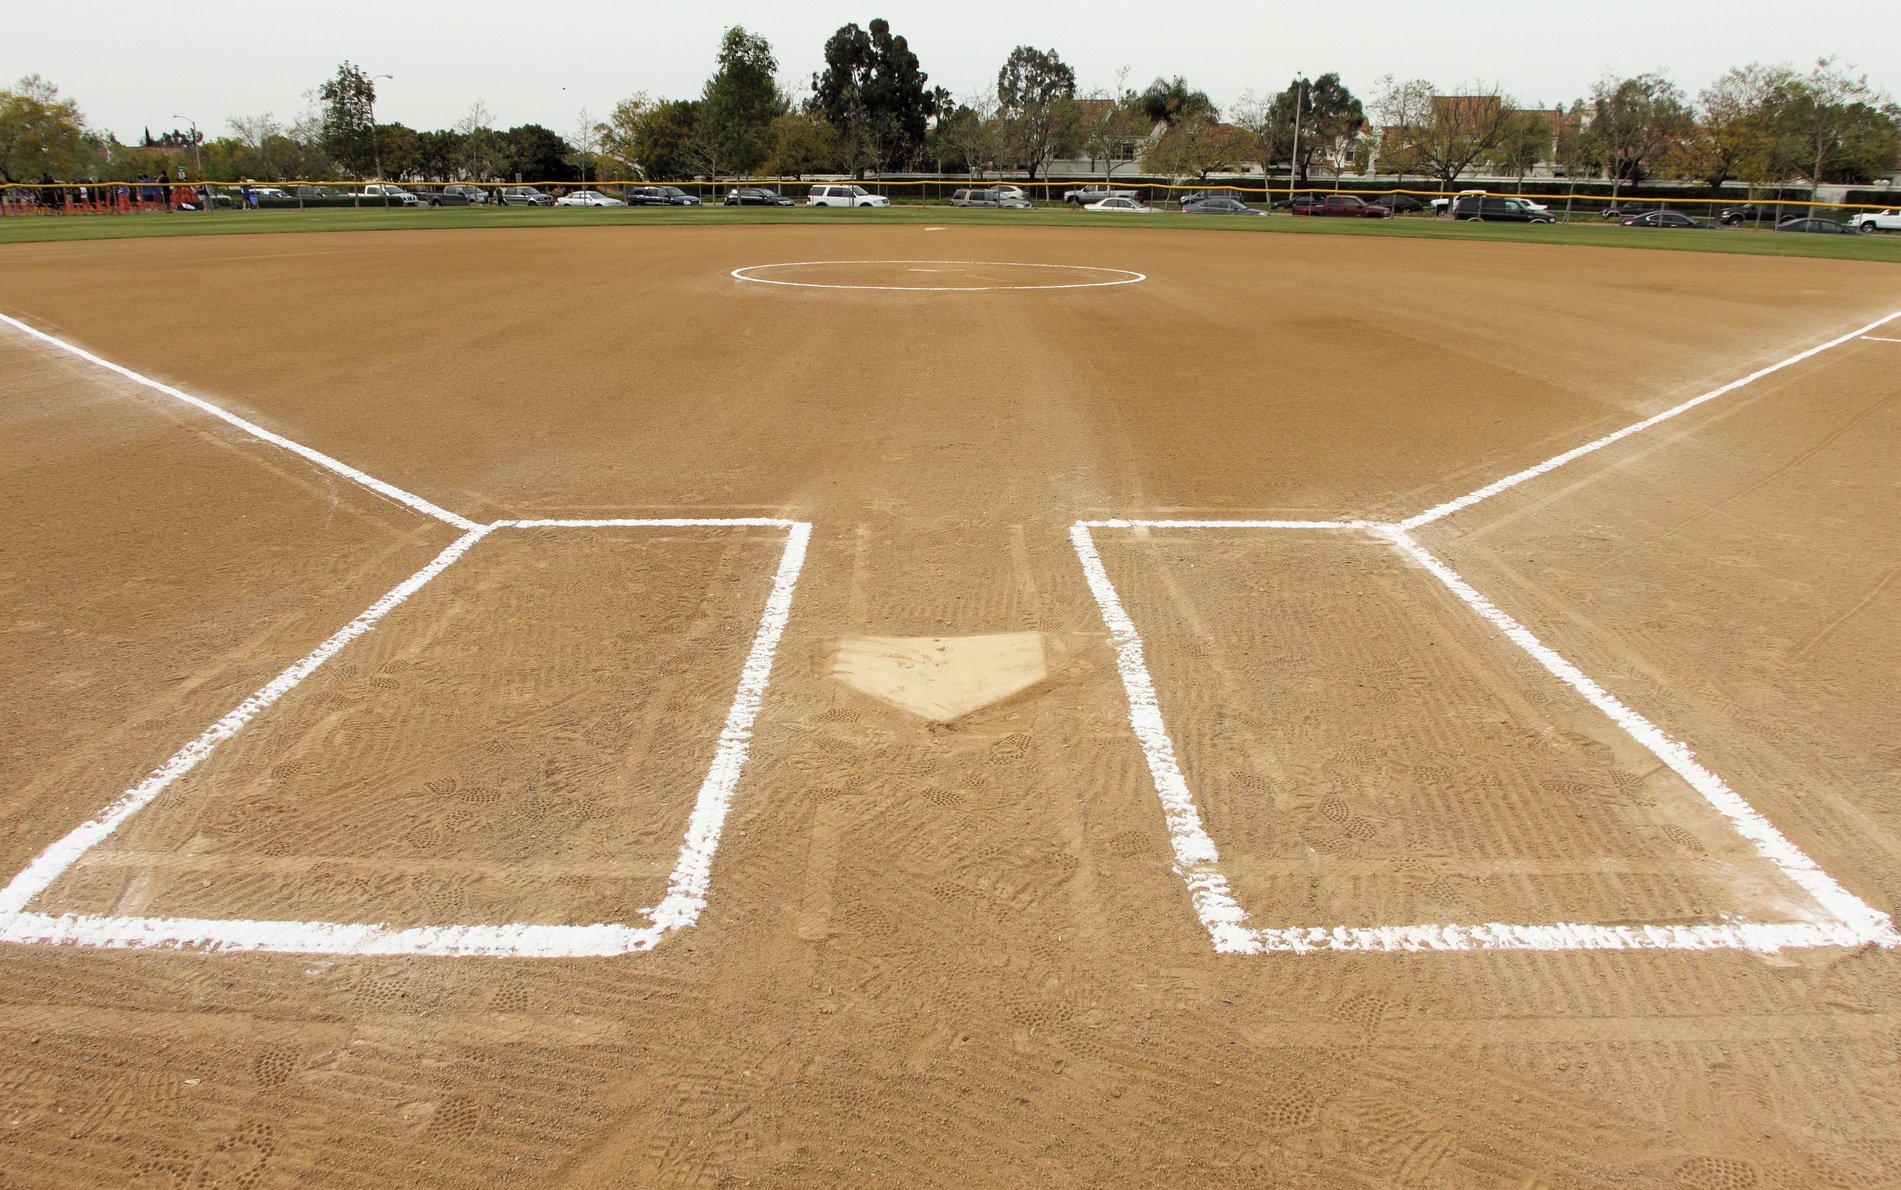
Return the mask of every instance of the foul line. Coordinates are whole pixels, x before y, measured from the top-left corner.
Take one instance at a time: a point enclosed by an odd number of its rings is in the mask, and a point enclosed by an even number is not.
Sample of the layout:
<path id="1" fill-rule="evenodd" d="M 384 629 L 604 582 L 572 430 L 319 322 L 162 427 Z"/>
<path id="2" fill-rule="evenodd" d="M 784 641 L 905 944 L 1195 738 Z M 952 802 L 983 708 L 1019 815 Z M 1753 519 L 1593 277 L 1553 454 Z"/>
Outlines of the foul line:
<path id="1" fill-rule="evenodd" d="M 1900 310 L 1843 335 L 1805 350 L 1686 401 L 1674 407 L 1457 498 L 1400 521 L 1399 527 L 1406 530 L 1415 529 L 1461 511 L 1531 479 L 1545 474 L 1577 459 L 1636 434 L 1793 365 L 1854 340 L 1901 317 Z"/>
<path id="2" fill-rule="evenodd" d="M 296 454 L 317 465 L 381 495 L 467 532 L 479 528 L 475 522 L 446 510 L 423 498 L 372 476 L 328 455 L 268 430 L 227 411 L 210 402 L 106 359 L 76 345 L 41 331 L 15 318 L 0 313 L 0 322 L 58 349 L 140 385 L 185 403 L 233 426 L 254 437 Z"/>
<path id="3" fill-rule="evenodd" d="M 809 543 L 810 523 L 772 518 L 626 519 L 591 521 L 501 521 L 473 528 L 424 567 L 223 717 L 94 818 L 49 846 L 0 892 L 0 942 L 47 943 L 110 948 L 193 947 L 212 950 L 367 955 L 477 955 L 531 957 L 596 957 L 652 950 L 668 933 L 692 926 L 705 906 L 713 858 L 742 770 Z M 394 928 L 380 923 L 178 918 L 30 913 L 26 907 L 75 863 L 297 685 L 498 528 L 605 527 L 773 527 L 788 530 L 786 543 L 712 760 L 698 792 L 682 846 L 662 901 L 643 911 L 651 923 L 644 927 L 607 923 L 580 926 L 525 923 Z"/>

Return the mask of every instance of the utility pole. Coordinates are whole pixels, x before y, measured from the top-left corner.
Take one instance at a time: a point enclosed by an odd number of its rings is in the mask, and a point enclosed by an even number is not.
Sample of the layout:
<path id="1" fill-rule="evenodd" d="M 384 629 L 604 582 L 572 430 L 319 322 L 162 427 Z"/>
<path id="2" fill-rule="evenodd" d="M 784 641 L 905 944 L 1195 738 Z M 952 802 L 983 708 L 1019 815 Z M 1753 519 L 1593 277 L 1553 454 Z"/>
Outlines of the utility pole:
<path id="1" fill-rule="evenodd" d="M 1299 146 L 1301 117 L 1306 95 L 1306 82 L 1304 77 L 1297 76 L 1297 89 L 1292 156 L 1290 160 L 1290 177 L 1289 184 L 1290 212 L 1293 204 L 1296 176 L 1299 166 Z"/>
<path id="2" fill-rule="evenodd" d="M 203 172 L 200 145 L 202 139 L 195 121 L 187 116 L 175 114 L 170 118 L 186 120 L 191 127 L 192 145 L 194 156 L 194 171 L 203 199 L 203 208 L 207 211 L 212 210 L 212 197 Z"/>
<path id="3" fill-rule="evenodd" d="M 368 102 L 370 129 L 372 142 L 374 168 L 378 183 L 383 181 L 380 160 L 380 140 L 378 136 L 374 113 L 375 91 L 374 82 L 379 79 L 388 79 L 393 81 L 393 74 L 380 74 L 371 77 L 369 87 Z M 389 206 L 387 193 L 381 195 L 384 207 Z"/>

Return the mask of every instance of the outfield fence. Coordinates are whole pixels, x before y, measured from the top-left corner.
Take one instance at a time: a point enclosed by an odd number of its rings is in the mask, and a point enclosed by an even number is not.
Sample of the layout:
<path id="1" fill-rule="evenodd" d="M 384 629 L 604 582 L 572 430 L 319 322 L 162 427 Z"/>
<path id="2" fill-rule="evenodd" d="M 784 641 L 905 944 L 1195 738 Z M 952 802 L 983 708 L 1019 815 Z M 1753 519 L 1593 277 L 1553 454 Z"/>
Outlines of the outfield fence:
<path id="1" fill-rule="evenodd" d="M 1452 191 L 1396 185 L 1268 186 L 1222 179 L 1203 183 L 996 180 L 959 178 L 906 178 L 856 183 L 901 205 L 943 205 L 958 191 L 1009 186 L 1020 190 L 1034 205 L 1080 205 L 1077 191 L 1111 189 L 1155 206 L 1175 208 L 1198 196 L 1232 198 L 1256 207 L 1286 208 L 1299 196 L 1341 194 L 1400 207 L 1399 214 L 1425 217 L 1449 211 L 1453 199 L 1469 194 L 1526 199 L 1545 207 L 1557 221 L 1598 222 L 1662 208 L 1712 222 L 1773 224 L 1793 216 L 1851 219 L 1858 213 L 1901 208 L 1901 194 L 1891 203 L 1835 203 L 1783 198 L 1639 193 L 1614 197 L 1600 190 L 1582 193 L 1542 179 L 1531 187 L 1493 185 Z M 0 217 L 114 215 L 167 212 L 206 213 L 249 209 L 406 208 L 412 204 L 399 196 L 357 193 L 358 183 L 333 181 L 244 184 L 134 182 L 0 184 Z M 798 202 L 816 185 L 850 183 L 849 179 L 821 178 L 808 180 L 684 181 L 671 183 L 607 182 L 470 183 L 400 182 L 418 206 L 463 205 L 467 200 L 447 190 L 452 186 L 478 186 L 487 200 L 476 207 L 500 207 L 503 186 L 533 186 L 550 200 L 584 188 L 639 206 L 640 189 L 665 185 L 710 205 L 721 204 L 736 188 L 765 188 Z"/>

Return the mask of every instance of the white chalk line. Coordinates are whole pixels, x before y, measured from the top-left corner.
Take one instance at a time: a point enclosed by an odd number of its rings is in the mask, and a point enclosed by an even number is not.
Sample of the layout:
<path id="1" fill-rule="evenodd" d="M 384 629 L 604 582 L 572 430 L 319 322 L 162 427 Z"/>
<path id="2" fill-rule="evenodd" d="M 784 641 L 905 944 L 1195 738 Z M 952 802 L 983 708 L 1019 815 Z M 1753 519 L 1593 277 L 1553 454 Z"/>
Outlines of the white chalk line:
<path id="1" fill-rule="evenodd" d="M 221 420 L 256 438 L 291 452 L 352 482 L 417 511 L 467 532 L 478 528 L 475 522 L 446 510 L 423 498 L 370 475 L 328 455 L 268 430 L 227 411 L 208 401 L 146 376 L 4 314 L 0 314 L 0 322 L 24 334 L 137 384 L 180 401 Z"/>
<path id="2" fill-rule="evenodd" d="M 1099 520 L 1084 520 L 1076 523 L 1087 528 L 1143 529 L 1197 529 L 1364 530 L 1376 527 L 1376 523 L 1362 520 L 1253 520 L 1237 519 L 1215 520 L 1196 520 L 1141 518 L 1111 518 Z"/>
<path id="3" fill-rule="evenodd" d="M 730 275 L 739 281 L 757 284 L 823 289 L 915 292 L 985 292 L 1019 290 L 1052 290 L 1109 287 L 1139 283 L 1147 279 L 1145 274 L 1128 270 L 1094 266 L 1024 262 L 951 261 L 944 260 L 837 260 L 776 263 L 747 266 L 733 270 Z M 861 266 L 866 265 L 946 265 L 974 267 L 1039 268 L 1118 274 L 1118 279 L 1101 281 L 1027 285 L 941 286 L 858 285 L 778 280 L 749 275 L 760 270 L 831 266 Z"/>
<path id="4" fill-rule="evenodd" d="M 364 955 L 475 955 L 532 957 L 595 957 L 649 951 L 669 933 L 692 926 L 705 906 L 712 860 L 744 764 L 810 538 L 810 523 L 770 518 L 632 518 L 585 522 L 501 522 L 475 527 L 424 567 L 217 722 L 105 810 L 48 847 L 0 892 L 0 942 L 57 944 L 121 949 L 163 947 L 213 950 Z M 787 539 L 758 628 L 746 658 L 711 764 L 698 792 L 682 846 L 664 896 L 643 927 L 620 924 L 564 925 L 524 923 L 396 928 L 384 924 L 27 913 L 27 906 L 79 859 L 261 713 L 497 528 L 576 527 L 773 527 L 787 530 Z"/>
<path id="5" fill-rule="evenodd" d="M 1690 399 L 1660 413 L 1496 481 L 1465 495 L 1441 504 L 1398 522 L 1400 528 L 1410 531 L 1466 509 L 1525 482 L 1751 384 L 1756 381 L 1859 338 L 1867 338 L 1869 332 L 1901 317 L 1901 311 L 1897 311 L 1846 334 L 1807 349 Z"/>
<path id="6" fill-rule="evenodd" d="M 1486 599 L 1447 566 L 1415 544 L 1401 526 L 1370 526 L 1371 530 L 1426 569 L 1465 603 L 1684 779 L 1768 861 L 1835 920 L 1823 922 L 1597 925 L 1582 923 L 1518 924 L 1505 923 L 1251 928 L 1220 867 L 1218 847 L 1205 828 L 1169 735 L 1138 631 L 1109 578 L 1091 534 L 1091 521 L 1072 525 L 1071 540 L 1107 628 L 1130 709 L 1129 718 L 1164 810 L 1177 870 L 1187 887 L 1195 910 L 1219 953 L 1250 954 L 1331 950 L 1381 952 L 1492 950 L 1681 950 L 1742 949 L 1762 951 L 1815 946 L 1901 945 L 1891 920 L 1845 890 L 1716 776 L 1695 761 L 1690 751 L 1623 704 Z M 1278 528 L 1288 522 L 1209 522 L 1224 528 Z M 1128 520 L 1117 527 L 1140 526 L 1148 522 Z"/>
<path id="7" fill-rule="evenodd" d="M 1865 341 L 1869 341 L 1889 343 L 1901 343 L 1901 338 L 1894 338 L 1871 336 L 1861 336 Z"/>

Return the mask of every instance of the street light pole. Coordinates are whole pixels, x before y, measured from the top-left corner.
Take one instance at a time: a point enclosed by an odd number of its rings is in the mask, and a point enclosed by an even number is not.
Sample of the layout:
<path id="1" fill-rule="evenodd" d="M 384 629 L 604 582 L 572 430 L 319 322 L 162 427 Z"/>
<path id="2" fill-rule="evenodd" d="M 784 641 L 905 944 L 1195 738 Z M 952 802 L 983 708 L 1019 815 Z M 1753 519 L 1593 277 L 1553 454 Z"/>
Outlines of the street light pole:
<path id="1" fill-rule="evenodd" d="M 210 193 L 203 174 L 200 146 L 201 138 L 195 120 L 183 115 L 174 114 L 171 119 L 186 119 L 191 128 L 194 157 L 194 169 L 204 202 L 204 210 L 209 211 L 212 205 Z"/>
<path id="2" fill-rule="evenodd" d="M 378 136 L 374 113 L 375 91 L 374 84 L 376 80 L 383 79 L 393 80 L 394 75 L 386 74 L 371 76 L 368 100 L 374 169 L 379 182 L 383 182 L 380 158 L 380 140 Z M 384 193 L 384 205 L 388 206 L 388 196 Z"/>
<path id="3" fill-rule="evenodd" d="M 1299 163 L 1299 155 L 1300 123 L 1305 94 L 1305 79 L 1297 74 L 1296 85 L 1296 108 L 1294 126 L 1292 154 L 1290 160 L 1289 205 L 1291 211 L 1294 201 L 1296 173 Z"/>

